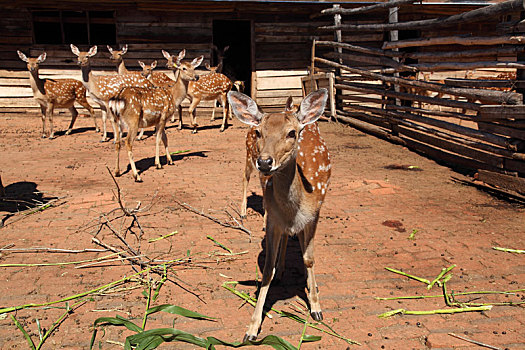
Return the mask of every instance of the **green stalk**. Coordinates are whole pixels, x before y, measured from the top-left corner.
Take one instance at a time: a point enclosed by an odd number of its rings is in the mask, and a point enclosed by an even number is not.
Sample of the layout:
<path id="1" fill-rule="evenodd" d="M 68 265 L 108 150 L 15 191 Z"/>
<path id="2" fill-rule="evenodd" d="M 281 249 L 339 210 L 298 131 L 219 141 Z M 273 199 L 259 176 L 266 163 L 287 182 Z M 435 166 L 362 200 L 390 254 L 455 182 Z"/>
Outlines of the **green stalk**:
<path id="1" fill-rule="evenodd" d="M 33 350 L 37 349 L 36 348 L 33 341 L 27 332 L 24 328 L 15 317 L 16 316 L 11 315 L 11 318 L 17 327 L 23 334 L 25 338 L 29 344 L 31 349 Z"/>
<path id="2" fill-rule="evenodd" d="M 492 247 L 492 249 L 499 251 L 515 253 L 521 254 L 525 254 L 525 250 L 512 249 L 506 248 L 496 247 Z"/>
<path id="3" fill-rule="evenodd" d="M 467 295 L 498 294 L 513 295 L 517 292 L 524 292 L 525 290 L 525 289 L 518 289 L 520 290 L 502 291 L 477 291 L 467 292 L 455 293 L 455 295 Z M 377 297 L 374 299 L 379 300 L 393 300 L 414 299 L 437 298 L 441 298 L 445 296 L 441 293 L 440 295 L 420 296 L 412 296 L 390 297 Z"/>
<path id="4" fill-rule="evenodd" d="M 308 323 L 307 324 L 308 319 L 308 315 L 306 319 L 305 320 L 305 321 L 301 336 L 299 343 L 297 347 L 297 350 L 300 350 L 301 346 L 302 345 L 304 336 L 305 336 Z"/>
<path id="5" fill-rule="evenodd" d="M 419 277 L 412 275 L 406 273 L 392 268 L 386 267 L 385 268 L 385 269 L 391 272 L 402 275 L 420 282 L 424 283 L 428 285 L 431 283 L 429 280 Z"/>
<path id="6" fill-rule="evenodd" d="M 448 309 L 442 309 L 423 311 L 411 311 L 403 309 L 398 309 L 386 312 L 378 316 L 380 318 L 387 318 L 398 314 L 405 315 L 424 315 L 447 314 L 451 314 L 467 312 L 486 311 L 491 310 L 492 305 L 486 305 L 488 306 L 471 307 Z"/>
<path id="7" fill-rule="evenodd" d="M 149 310 L 151 301 L 152 287 L 152 282 L 148 283 L 148 291 L 146 307 L 143 318 L 142 327 L 142 329 L 146 330 L 145 329 L 148 314 L 147 311 Z"/>
<path id="8" fill-rule="evenodd" d="M 427 286 L 427 289 L 430 290 L 433 286 L 435 283 L 439 283 L 439 282 L 444 275 L 453 269 L 453 268 L 457 266 L 454 264 L 447 268 L 443 268 L 439 275 Z"/>
<path id="9" fill-rule="evenodd" d="M 178 233 L 178 231 L 173 231 L 175 232 L 172 232 L 163 236 L 157 238 L 153 238 L 148 240 L 148 243 L 152 243 L 163 239 L 168 238 Z"/>
<path id="10" fill-rule="evenodd" d="M 213 238 L 212 236 L 208 235 L 207 238 L 208 239 L 215 243 L 218 246 L 229 252 L 231 255 L 233 252 L 233 251 L 222 244 Z"/>
<path id="11" fill-rule="evenodd" d="M 23 264 L 0 264 L 0 267 L 29 267 L 50 266 L 58 266 L 69 265 L 85 263 L 103 260 L 107 259 L 111 257 L 120 254 L 118 253 L 113 253 L 111 254 L 97 258 L 78 261 L 70 262 L 49 263 L 45 263 Z"/>

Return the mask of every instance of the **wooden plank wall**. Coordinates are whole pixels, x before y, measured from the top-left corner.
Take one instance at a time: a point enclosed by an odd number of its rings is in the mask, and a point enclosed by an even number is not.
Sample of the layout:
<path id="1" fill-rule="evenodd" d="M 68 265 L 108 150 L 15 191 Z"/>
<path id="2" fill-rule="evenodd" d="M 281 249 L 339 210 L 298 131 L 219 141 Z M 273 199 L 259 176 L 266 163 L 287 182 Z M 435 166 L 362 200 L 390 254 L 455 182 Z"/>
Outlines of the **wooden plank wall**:
<path id="1" fill-rule="evenodd" d="M 322 39 L 331 40 L 334 34 L 328 32 L 318 35 L 317 26 L 330 24 L 331 20 L 324 18 L 309 18 L 313 14 L 318 12 L 326 5 L 313 3 L 300 5 L 281 3 L 258 3 L 239 4 L 228 2 L 199 3 L 183 2 L 154 2 L 144 1 L 136 3 L 99 1 L 87 4 L 81 1 L 66 0 L 62 2 L 51 1 L 41 5 L 50 8 L 104 10 L 116 10 L 117 43 L 129 43 L 128 53 L 123 57 L 128 69 L 139 70 L 137 60 L 151 61 L 158 60 L 158 69 L 163 70 L 165 61 L 159 50 L 164 49 L 175 55 L 185 47 L 188 59 L 203 54 L 207 63 L 211 61 L 213 37 L 213 20 L 245 20 L 253 23 L 253 64 L 252 81 L 256 83 L 255 96 L 266 107 L 283 106 L 288 95 L 299 98 L 301 94 L 301 77 L 306 76 L 306 70 L 310 63 L 310 51 L 312 39 L 317 36 Z M 15 50 L 21 50 L 32 56 L 38 56 L 42 51 L 47 51 L 47 60 L 41 65 L 41 73 L 48 77 L 71 77 L 79 79 L 79 71 L 68 45 L 33 45 L 31 15 L 28 9 L 36 5 L 23 0 L 12 5 L 0 5 L 0 11 L 5 15 L 0 18 L 0 28 L 4 34 L 0 39 L 0 112 L 24 112 L 28 109 L 36 114 L 36 104 L 32 100 L 25 64 L 19 60 Z M 116 69 L 108 59 L 109 54 L 104 43 L 98 43 L 99 52 L 92 63 L 96 74 L 110 74 Z M 378 35 L 355 35 L 354 40 L 377 41 Z M 87 49 L 89 45 L 77 45 L 82 49 Z"/>

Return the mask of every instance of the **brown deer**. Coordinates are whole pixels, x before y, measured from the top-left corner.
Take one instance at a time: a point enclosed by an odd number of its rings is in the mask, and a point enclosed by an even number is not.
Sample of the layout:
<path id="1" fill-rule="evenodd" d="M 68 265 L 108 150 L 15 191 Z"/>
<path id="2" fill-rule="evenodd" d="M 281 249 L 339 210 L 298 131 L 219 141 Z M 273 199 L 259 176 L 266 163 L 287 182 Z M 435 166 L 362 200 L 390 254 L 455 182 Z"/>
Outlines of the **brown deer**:
<path id="1" fill-rule="evenodd" d="M 80 65 L 82 74 L 82 82 L 89 92 L 91 96 L 100 107 L 102 112 L 103 133 L 101 143 L 108 140 L 107 136 L 106 123 L 107 113 L 110 113 L 108 106 L 108 102 L 110 98 L 118 94 L 123 87 L 154 87 L 154 84 L 139 74 L 110 75 L 102 76 L 95 76 L 92 71 L 91 67 L 90 58 L 97 54 L 97 46 L 93 46 L 86 52 L 79 50 L 75 45 L 71 44 L 71 50 L 77 57 L 77 63 Z M 120 130 L 115 123 L 114 118 L 110 118 L 115 137 Z"/>
<path id="2" fill-rule="evenodd" d="M 192 121 L 193 133 L 196 133 L 198 125 L 195 113 L 195 110 L 200 101 L 204 100 L 219 101 L 223 108 L 223 120 L 220 131 L 224 131 L 227 125 L 228 111 L 227 93 L 231 90 L 233 85 L 229 78 L 222 74 L 213 71 L 208 74 L 202 75 L 198 81 L 192 82 L 189 83 L 187 96 L 190 100 L 189 112 Z"/>
<path id="3" fill-rule="evenodd" d="M 182 129 L 183 124 L 182 119 L 182 101 L 187 97 L 190 84 L 199 80 L 199 76 L 196 76 L 194 71 L 202 62 L 204 58 L 202 55 L 196 58 L 191 63 L 183 62 L 181 60 L 185 57 L 186 51 L 184 50 L 180 51 L 177 57 L 168 54 L 170 53 L 162 49 L 162 55 L 167 59 L 166 67 L 173 70 L 176 82 L 171 89 L 174 96 L 174 104 L 178 107 L 179 117 L 179 130 Z M 175 116 L 172 116 L 172 123 L 175 119 Z"/>
<path id="4" fill-rule="evenodd" d="M 155 126 L 156 134 L 156 143 L 155 164 L 157 169 L 162 169 L 159 156 L 159 150 L 161 138 L 165 149 L 168 164 L 173 164 L 168 148 L 168 141 L 165 132 L 165 125 L 168 117 L 175 113 L 172 94 L 166 89 L 159 87 L 150 88 L 130 87 L 124 87 L 117 95 L 109 99 L 108 104 L 117 121 L 121 122 L 127 125 L 128 131 L 125 142 L 132 171 L 136 182 L 143 182 L 139 174 L 138 174 L 132 154 L 133 142 L 137 135 L 139 128 Z M 116 149 L 116 157 L 115 176 L 120 176 L 119 159 L 121 144 L 121 135 L 117 132 L 115 145 Z"/>
<path id="5" fill-rule="evenodd" d="M 74 105 L 75 101 L 87 109 L 94 122 L 96 131 L 99 132 L 94 111 L 87 101 L 86 96 L 86 89 L 80 81 L 73 79 L 41 79 L 39 76 L 39 65 L 44 62 L 47 56 L 45 52 L 40 55 L 36 58 L 28 58 L 22 51 L 17 51 L 19 58 L 23 61 L 27 63 L 27 68 L 30 74 L 30 85 L 32 89 L 34 98 L 40 106 L 42 115 L 41 115 L 43 126 L 42 138 L 46 138 L 46 120 L 49 120 L 49 138 L 54 139 L 53 116 L 55 107 L 62 108 L 67 108 L 70 110 L 72 117 L 70 124 L 65 134 L 70 134 L 76 120 L 78 113 Z"/>
<path id="6" fill-rule="evenodd" d="M 302 101 L 298 113 L 289 110 L 279 113 L 264 114 L 252 99 L 241 93 L 233 91 L 229 92 L 228 99 L 234 113 L 241 122 L 255 127 L 257 157 L 256 166 L 262 175 L 271 177 L 266 184 L 264 192 L 264 205 L 267 213 L 266 224 L 266 257 L 258 300 L 247 332 L 243 340 L 252 341 L 256 339 L 262 320 L 262 313 L 270 283 L 274 277 L 282 278 L 284 271 L 284 261 L 288 236 L 296 234 L 299 240 L 307 273 L 308 298 L 313 320 L 318 321 L 323 320 L 314 273 L 314 252 L 313 241 L 319 217 L 319 212 L 327 191 L 331 171 L 330 158 L 326 147 L 320 135 L 316 121 L 323 114 L 328 95 L 326 88 L 310 94 Z"/>
<path id="7" fill-rule="evenodd" d="M 245 167 L 243 177 L 243 200 L 241 206 L 241 217 L 245 218 L 247 214 L 247 190 L 251 175 L 256 167 L 256 164 L 259 154 L 257 147 L 257 140 L 256 127 L 254 126 L 248 130 L 246 137 L 246 156 Z M 293 99 L 290 95 L 286 101 L 285 112 L 290 112 L 295 113 L 299 111 L 299 106 L 293 104 Z M 270 177 L 260 173 L 259 176 L 261 187 L 263 191 L 263 197 L 267 181 Z"/>

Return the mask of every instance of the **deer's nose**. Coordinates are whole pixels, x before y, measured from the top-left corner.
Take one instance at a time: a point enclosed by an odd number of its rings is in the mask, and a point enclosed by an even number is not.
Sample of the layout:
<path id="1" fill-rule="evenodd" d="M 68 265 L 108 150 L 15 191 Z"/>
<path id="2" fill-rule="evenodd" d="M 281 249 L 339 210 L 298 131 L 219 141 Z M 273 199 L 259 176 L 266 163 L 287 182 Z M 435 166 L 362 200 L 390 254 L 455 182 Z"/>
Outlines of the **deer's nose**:
<path id="1" fill-rule="evenodd" d="M 271 170 L 273 163 L 273 158 L 271 157 L 265 158 L 259 157 L 257 160 L 257 165 L 259 170 L 263 172 L 268 172 Z"/>

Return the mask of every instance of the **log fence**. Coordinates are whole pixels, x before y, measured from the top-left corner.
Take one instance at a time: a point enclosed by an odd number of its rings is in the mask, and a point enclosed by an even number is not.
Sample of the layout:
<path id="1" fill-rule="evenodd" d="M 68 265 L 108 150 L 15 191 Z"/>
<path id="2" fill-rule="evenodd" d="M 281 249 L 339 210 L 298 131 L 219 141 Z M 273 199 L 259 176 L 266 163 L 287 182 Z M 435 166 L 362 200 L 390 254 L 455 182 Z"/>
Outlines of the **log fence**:
<path id="1" fill-rule="evenodd" d="M 309 76 L 303 78 L 303 92 L 328 84 L 334 100 L 330 104 L 330 116 L 350 125 L 375 135 L 406 146 L 425 155 L 475 173 L 475 178 L 493 186 L 525 196 L 525 107 L 523 99 L 525 68 L 525 9 L 523 0 L 511 0 L 475 8 L 469 7 L 464 12 L 459 3 L 454 14 L 429 4 L 405 0 L 393 0 L 382 3 L 354 8 L 332 7 L 314 16 L 334 16 L 333 25 L 318 27 L 326 38 L 325 32 L 334 31 L 334 41 L 313 40 Z M 354 37 L 360 33 L 382 33 L 384 41 L 358 42 L 344 39 Z M 393 21 L 387 16 L 397 7 L 398 20 Z M 366 21 L 360 21 L 364 14 L 370 14 Z M 396 30 L 399 35 L 388 35 Z"/>

